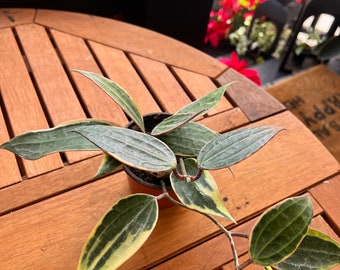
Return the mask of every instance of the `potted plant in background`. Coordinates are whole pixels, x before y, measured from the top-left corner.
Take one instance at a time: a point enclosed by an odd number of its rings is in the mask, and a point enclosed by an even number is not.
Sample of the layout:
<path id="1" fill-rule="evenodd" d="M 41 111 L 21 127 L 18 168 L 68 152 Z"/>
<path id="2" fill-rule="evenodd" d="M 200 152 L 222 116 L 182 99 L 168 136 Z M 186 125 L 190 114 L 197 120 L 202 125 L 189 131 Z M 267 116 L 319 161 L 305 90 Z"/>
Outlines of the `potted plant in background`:
<path id="1" fill-rule="evenodd" d="M 256 224 L 250 236 L 250 259 L 240 266 L 232 237 L 239 236 L 249 237 L 242 234 L 233 234 L 223 227 L 212 215 L 216 215 L 234 221 L 224 205 L 216 184 L 209 170 L 228 168 L 255 153 L 284 128 L 279 127 L 261 126 L 241 129 L 222 134 L 217 133 L 193 121 L 204 114 L 216 105 L 223 96 L 228 85 L 219 88 L 183 108 L 171 116 L 167 115 L 150 128 L 145 124 L 137 106 L 127 92 L 111 80 L 91 72 L 78 71 L 95 83 L 115 101 L 133 121 L 135 128 L 125 128 L 100 120 L 89 119 L 71 122 L 49 129 L 28 132 L 17 136 L 0 146 L 26 159 L 36 159 L 53 152 L 73 150 L 103 150 L 103 161 L 95 177 L 99 177 L 116 171 L 126 165 L 150 177 L 160 185 L 162 191 L 155 195 L 143 193 L 133 194 L 120 200 L 106 213 L 93 230 L 85 245 L 79 261 L 78 269 L 115 269 L 127 260 L 142 246 L 154 229 L 158 218 L 158 201 L 165 198 L 174 204 L 202 214 L 215 223 L 228 238 L 234 255 L 235 269 L 242 269 L 250 263 L 256 263 L 270 270 L 272 265 L 279 269 L 296 269 L 302 265 L 307 269 L 326 269 L 338 264 L 340 260 L 340 244 L 322 233 L 309 228 L 313 212 L 310 200 L 306 197 L 298 197 L 287 199 L 265 212 Z M 170 185 L 177 197 L 176 200 L 171 196 L 165 182 L 169 178 Z M 323 253 L 315 255 L 322 244 Z"/>
<path id="2" fill-rule="evenodd" d="M 214 7 L 210 14 L 210 19 L 207 28 L 207 32 L 205 38 L 205 43 L 210 43 L 213 47 L 217 48 L 227 42 L 228 45 L 232 45 L 239 56 L 243 56 L 247 55 L 252 57 L 258 61 L 261 61 L 260 54 L 262 52 L 266 53 L 269 49 L 276 35 L 275 27 L 272 23 L 257 19 L 255 23 L 252 32 L 248 33 L 257 5 L 264 2 L 265 0 L 244 1 L 238 0 L 221 0 L 216 7 Z"/>

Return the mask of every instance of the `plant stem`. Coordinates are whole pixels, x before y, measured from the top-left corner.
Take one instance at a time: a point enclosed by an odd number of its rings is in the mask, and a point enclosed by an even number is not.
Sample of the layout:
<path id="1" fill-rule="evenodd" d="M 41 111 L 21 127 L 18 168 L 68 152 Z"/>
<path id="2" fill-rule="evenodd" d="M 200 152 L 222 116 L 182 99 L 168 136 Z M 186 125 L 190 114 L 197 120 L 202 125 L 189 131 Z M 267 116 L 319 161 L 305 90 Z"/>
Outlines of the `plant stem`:
<path id="1" fill-rule="evenodd" d="M 180 168 L 181 166 L 181 172 L 183 173 L 179 173 L 179 172 L 176 167 L 173 171 L 174 173 L 174 174 L 178 179 L 183 180 L 189 183 L 190 182 L 194 181 L 199 179 L 202 173 L 202 170 L 199 166 L 196 175 L 192 176 L 187 174 L 184 162 L 182 158 L 179 158 Z"/>
<path id="2" fill-rule="evenodd" d="M 181 204 L 183 203 L 177 201 L 170 196 L 167 191 L 166 188 L 164 181 L 161 181 L 162 188 L 163 192 L 164 196 L 176 205 L 201 214 L 205 216 L 212 221 L 215 225 L 219 227 L 222 232 L 228 237 L 232 252 L 233 253 L 235 270 L 240 270 L 238 257 L 233 238 L 232 233 L 230 232 L 212 216 L 208 214 L 199 211 L 195 209 L 190 208 L 184 204 Z M 238 236 L 240 235 L 242 234 L 238 234 Z"/>
<path id="3" fill-rule="evenodd" d="M 181 166 L 181 171 L 183 175 L 187 175 L 187 173 L 184 162 L 183 158 L 179 158 L 180 168 Z"/>
<path id="4" fill-rule="evenodd" d="M 244 238 L 249 239 L 249 235 L 244 233 L 236 232 L 231 232 L 231 235 L 236 237 L 240 237 Z"/>

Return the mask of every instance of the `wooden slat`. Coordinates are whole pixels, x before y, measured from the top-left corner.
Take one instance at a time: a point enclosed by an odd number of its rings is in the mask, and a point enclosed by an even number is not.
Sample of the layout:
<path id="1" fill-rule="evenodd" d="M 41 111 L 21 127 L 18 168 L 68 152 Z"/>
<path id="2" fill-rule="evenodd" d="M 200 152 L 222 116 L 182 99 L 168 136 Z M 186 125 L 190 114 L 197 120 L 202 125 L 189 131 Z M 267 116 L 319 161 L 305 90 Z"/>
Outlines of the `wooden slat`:
<path id="1" fill-rule="evenodd" d="M 14 155 L 8 151 L 0 150 L 0 161 L 1 159 L 0 166 L 0 189 L 8 185 L 15 184 L 13 183 L 20 182 L 22 179 L 20 173 L 20 171 Z M 0 144 L 1 144 L 9 140 L 9 133 L 8 135 L 6 124 L 4 119 L 3 116 L 1 108 L 0 109 Z"/>
<path id="2" fill-rule="evenodd" d="M 53 126 L 76 119 L 82 119 L 86 118 L 80 103 L 72 87 L 57 55 L 44 28 L 33 24 L 29 24 L 16 27 L 17 32 L 33 74 L 36 81 Z M 65 154 L 69 162 L 72 163 L 93 155 L 91 152 L 81 151 L 83 152 L 69 152 Z"/>
<path id="3" fill-rule="evenodd" d="M 121 173 L 101 181 L 93 183 L 50 199 L 0 217 L 1 228 L 0 233 L 1 238 L 0 249 L 1 269 L 11 270 L 54 269 L 73 270 L 77 268 L 78 259 L 81 253 L 82 247 L 89 233 L 100 218 L 112 205 L 119 196 L 127 195 L 128 188 L 125 174 Z M 87 196 L 89 191 L 92 196 Z"/>
<path id="4" fill-rule="evenodd" d="M 155 270 L 180 269 L 215 269 L 233 260 L 233 256 L 228 239 L 224 234 L 220 234 L 220 235 L 193 248 L 153 268 Z M 249 235 L 259 217 L 257 217 L 232 229 L 231 232 L 243 233 Z M 246 253 L 249 248 L 249 242 L 246 238 L 234 237 L 235 245 L 239 256 Z M 309 196 L 312 200 L 314 211 L 314 216 L 319 215 L 322 211 L 322 209 L 313 198 Z"/>
<path id="5" fill-rule="evenodd" d="M 34 269 L 54 268 L 65 269 L 74 269 L 84 242 L 100 215 L 106 211 L 109 206 L 119 198 L 129 193 L 124 172 L 109 177 L 76 189 L 7 215 L 0 218 L 0 237 L 2 241 L 0 245 L 0 260 L 11 269 L 22 269 L 28 258 Z M 274 203 L 302 191 L 335 173 L 339 168 L 339 164 L 310 132 L 289 112 L 285 112 L 259 122 L 258 125 L 275 125 L 282 126 L 287 129 L 257 153 L 243 162 L 233 166 L 234 179 L 226 169 L 212 172 L 221 191 L 222 196 L 228 198 L 226 206 L 237 221 L 248 219 Z M 176 207 L 162 210 L 155 230 L 145 245 L 124 265 L 122 269 L 138 269 L 153 265 L 204 240 L 218 233 L 217 228 L 208 220 L 195 213 Z M 230 221 L 219 219 L 224 226 L 231 226 Z M 159 242 L 168 243 L 159 249 Z M 21 249 L 15 249 L 20 243 Z M 293 138 L 301 138 L 298 142 Z M 24 247 L 22 243 L 30 243 Z M 75 173 L 72 177 L 79 177 Z"/>
<path id="6" fill-rule="evenodd" d="M 33 23 L 34 17 L 36 13 L 36 9 L 25 9 L 5 8 L 0 8 L 0 28 L 11 27 L 22 24 L 31 23 Z"/>
<path id="7" fill-rule="evenodd" d="M 127 119 L 120 107 L 105 94 L 100 88 L 83 76 L 74 72 L 69 73 L 73 77 L 82 101 L 84 104 L 89 114 L 89 117 L 105 120 L 122 125 L 127 124 Z M 63 59 L 69 71 L 79 69 L 89 71 L 101 74 L 101 72 L 92 54 L 83 39 L 64 33 L 55 30 L 51 30 L 51 33 Z"/>
<path id="8" fill-rule="evenodd" d="M 237 107 L 235 108 L 227 111 L 208 117 L 201 119 L 198 122 L 211 129 L 217 132 L 222 133 L 231 130 L 249 123 L 248 119 L 241 110 L 241 109 Z"/>
<path id="9" fill-rule="evenodd" d="M 85 14 L 66 12 L 60 12 L 45 10 L 38 10 L 35 21 L 40 24 L 65 32 L 80 36 L 85 38 L 91 40 L 153 59 L 158 60 L 171 65 L 194 71 L 198 73 L 204 74 L 210 77 L 216 77 L 226 69 L 225 65 L 216 60 L 212 57 L 188 45 L 166 36 L 137 26 L 114 20 Z"/>
<path id="10" fill-rule="evenodd" d="M 217 269 L 219 270 L 233 270 L 235 269 L 234 262 L 230 262 L 225 265 Z M 249 270 L 263 270 L 264 268 L 264 267 L 254 264 L 250 264 L 250 265 L 244 268 L 244 269 Z M 244 262 L 249 259 L 249 255 L 247 254 L 240 257 L 239 258 L 239 262 L 240 264 Z"/>
<path id="11" fill-rule="evenodd" d="M 127 91 L 131 94 L 132 97 L 136 102 L 138 106 L 143 114 L 155 112 L 159 112 L 160 108 L 149 91 L 123 51 L 113 48 L 94 42 L 89 41 L 89 43 L 97 58 L 109 78 L 117 83 Z"/>
<path id="12" fill-rule="evenodd" d="M 340 230 L 339 226 L 340 222 L 340 200 L 339 196 L 340 186 L 340 175 L 337 176 L 311 189 L 310 192 L 318 202 L 324 210 L 328 221 L 333 227 L 337 234 L 340 234 Z"/>
<path id="13" fill-rule="evenodd" d="M 48 124 L 28 72 L 17 44 L 13 35 L 10 29 L 0 29 L 0 85 L 1 93 L 13 133 L 16 135 L 34 129 L 48 128 Z M 58 153 L 35 161 L 23 160 L 24 167 L 27 177 L 31 177 L 62 167 L 62 163 Z"/>
<path id="14" fill-rule="evenodd" d="M 97 171 L 102 160 L 102 155 L 101 155 L 72 164 L 72 166 L 66 166 L 62 168 L 33 178 L 28 181 L 24 181 L 18 184 L 7 187 L 0 190 L 0 216 L 15 210 L 61 193 L 87 183 L 93 181 L 93 177 Z M 0 164 L 1 172 L 5 172 L 2 169 Z M 0 151 L 1 155 L 4 151 Z"/>
<path id="15" fill-rule="evenodd" d="M 180 109 L 191 102 L 191 100 L 186 94 L 180 84 L 172 74 L 166 65 L 163 63 L 135 55 L 131 55 L 131 60 L 135 63 L 136 67 L 142 76 L 159 103 L 162 108 L 167 112 L 173 113 Z"/>
<path id="16" fill-rule="evenodd" d="M 0 206 L 4 203 L 3 213 L 7 213 L 0 217 L 0 258 L 2 269 L 75 269 L 84 243 L 93 227 L 100 217 L 116 200 L 129 193 L 125 172 L 121 172 L 77 188 L 90 180 L 102 157 L 95 157 L 0 190 Z M 233 167 L 234 179 L 228 170 L 213 171 L 223 197 L 228 199 L 226 205 L 236 220 L 240 222 L 250 219 L 274 203 L 294 194 L 299 194 L 333 175 L 339 171 L 339 164 L 313 135 L 290 112 L 283 112 L 256 123 L 256 125 L 274 125 L 286 128 L 258 153 Z M 177 98 L 175 90 L 180 85 L 171 83 L 176 79 L 166 66 L 172 63 L 152 61 L 153 57 L 163 62 L 169 55 L 174 67 L 182 67 L 177 63 L 185 63 L 183 69 L 190 69 L 195 73 L 202 73 L 189 66 L 198 67 L 201 71 L 210 70 L 204 59 L 196 58 L 191 54 L 186 54 L 167 43 L 168 39 L 163 39 L 163 43 L 158 44 L 159 39 L 142 29 L 121 23 L 86 15 L 63 12 L 41 11 L 41 20 L 75 36 L 80 35 L 106 45 L 112 44 L 131 53 L 134 48 L 138 56 L 130 53 L 130 57 L 143 59 L 141 66 L 135 63 L 150 89 L 155 90 L 152 94 L 163 101 L 173 113 L 176 106 L 183 107 L 175 102 L 183 102 L 183 96 L 173 103 L 171 99 Z M 155 231 L 147 242 L 121 269 L 145 269 L 201 243 L 219 233 L 216 227 L 208 220 L 195 213 L 176 207 L 162 210 Z M 37 97 L 26 94 L 34 89 L 12 34 L 9 29 L 4 36 L 0 30 L 0 45 L 0 87 L 2 96 L 7 96 L 3 103 L 12 124 L 27 125 L 24 119 L 14 116 L 26 114 L 26 103 L 33 107 L 27 116 L 42 120 L 43 114 Z M 277 112 L 257 90 L 241 92 L 231 90 L 230 95 L 240 108 L 235 108 L 201 121 L 205 121 L 207 125 L 225 131 L 232 127 L 248 122 L 241 110 L 253 121 Z M 49 49 L 37 44 L 46 62 L 50 61 L 57 66 L 61 66 L 55 55 L 48 55 Z M 233 116 L 233 120 L 224 122 L 225 113 Z M 12 92 L 18 85 L 27 91 Z M 228 220 L 220 220 L 224 226 L 232 226 Z M 253 107 L 255 114 L 251 114 L 246 107 Z M 103 57 L 96 52 L 101 66 Z M 230 79 L 238 78 L 239 74 L 230 75 Z M 8 110 L 11 106 L 22 111 Z M 260 104 L 252 106 L 249 101 Z M 210 71 L 204 75 L 212 77 Z M 44 44 L 44 38 L 38 41 Z M 179 87 L 179 93 L 185 93 Z M 258 106 L 270 106 L 264 109 Z M 255 89 L 249 86 L 249 90 Z"/>
<path id="17" fill-rule="evenodd" d="M 233 100 L 242 110 L 247 116 L 251 122 L 255 121 L 282 111 L 286 108 L 278 101 L 259 87 L 254 83 L 231 68 L 225 72 L 216 79 L 222 85 L 227 83 L 231 81 L 237 81 L 227 89 L 227 93 L 231 100 Z"/>
<path id="18" fill-rule="evenodd" d="M 195 100 L 207 94 L 217 88 L 217 87 L 212 81 L 209 77 L 193 72 L 186 70 L 174 67 L 173 69 L 178 78 Z M 218 113 L 227 110 L 232 109 L 233 107 L 228 100 L 224 97 L 215 108 L 211 110 L 208 114 L 210 115 Z"/>

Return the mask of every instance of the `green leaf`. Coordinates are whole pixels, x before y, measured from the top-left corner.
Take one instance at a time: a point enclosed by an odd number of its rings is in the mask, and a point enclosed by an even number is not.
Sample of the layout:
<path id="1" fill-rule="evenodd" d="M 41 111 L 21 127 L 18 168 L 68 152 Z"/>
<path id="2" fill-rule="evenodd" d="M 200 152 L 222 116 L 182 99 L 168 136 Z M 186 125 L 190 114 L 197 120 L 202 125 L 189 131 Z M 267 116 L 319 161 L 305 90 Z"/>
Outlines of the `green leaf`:
<path id="1" fill-rule="evenodd" d="M 191 157 L 197 156 L 202 147 L 211 140 L 218 136 L 218 134 L 202 125 L 194 122 L 190 122 L 185 125 L 171 132 L 157 137 L 168 145 L 172 150 L 176 156 L 180 156 Z"/>
<path id="2" fill-rule="evenodd" d="M 233 131 L 223 134 L 217 137 L 204 146 L 198 156 L 198 163 L 201 168 L 209 170 L 225 168 L 243 160 L 256 152 L 276 135 L 280 131 L 284 128 L 265 126 L 260 126 L 258 127 L 245 128 Z"/>
<path id="3" fill-rule="evenodd" d="M 79 133 L 85 137 L 99 148 L 113 157 L 122 163 L 141 170 L 156 172 L 160 172 L 172 170 L 176 165 L 176 157 L 169 147 L 162 141 L 154 137 L 144 133 L 125 128 L 106 126 L 95 126 L 93 127 L 89 126 L 89 127 L 82 129 Z"/>
<path id="4" fill-rule="evenodd" d="M 187 113 L 178 113 L 171 116 L 170 116 L 154 127 L 151 133 L 153 136 L 157 136 L 169 133 L 183 126 L 196 117 L 199 113 L 200 112 L 189 112 Z"/>
<path id="5" fill-rule="evenodd" d="M 252 232 L 250 240 L 250 255 L 254 262 L 263 266 L 268 266 L 276 264 L 280 262 L 292 254 L 297 248 L 307 233 L 309 225 L 312 219 L 313 209 L 310 199 L 307 197 L 288 198 L 265 212 L 256 224 Z"/>
<path id="6" fill-rule="evenodd" d="M 199 112 L 201 112 L 200 116 L 204 114 L 208 111 L 213 108 L 219 103 L 223 96 L 226 90 L 230 85 L 234 83 L 235 82 L 231 82 L 218 88 L 204 96 L 197 100 L 184 107 L 177 112 L 178 113 Z"/>
<path id="7" fill-rule="evenodd" d="M 292 255 L 282 262 L 275 266 L 281 270 L 293 270 L 297 269 L 304 270 L 320 270 L 329 269 L 339 264 L 340 264 L 340 248 L 339 243 L 332 239 L 328 236 L 316 230 L 310 229 L 307 234 L 297 249 Z"/>
<path id="8" fill-rule="evenodd" d="M 52 153 L 57 152 L 76 150 L 99 150 L 99 148 L 78 134 L 70 132 L 73 131 L 79 131 L 89 126 L 105 126 L 110 125 L 106 122 L 97 120 L 82 120 L 78 121 L 70 122 L 48 129 L 31 131 L 17 136 L 1 145 L 0 148 L 8 150 L 20 156 L 30 160 L 35 160 Z"/>
<path id="9" fill-rule="evenodd" d="M 158 209 L 156 197 L 145 194 L 135 194 L 122 199 L 109 210 L 99 222 L 93 230 L 84 247 L 78 266 L 78 270 L 112 269 L 116 269 L 133 255 L 144 243 L 152 232 L 158 219 Z"/>
<path id="10" fill-rule="evenodd" d="M 95 176 L 93 177 L 96 178 L 102 177 L 104 176 L 115 172 L 121 169 L 122 169 L 123 165 L 122 163 L 111 156 L 105 153 L 101 164 Z"/>
<path id="11" fill-rule="evenodd" d="M 188 183 L 185 181 L 179 179 L 171 172 L 170 178 L 173 189 L 181 202 L 190 208 L 204 213 L 209 214 L 220 216 L 231 220 L 235 222 L 225 207 L 217 186 L 214 179 L 208 171 L 203 171 L 202 175 L 198 180 Z M 184 160 L 186 170 L 188 175 L 195 175 L 198 169 L 196 160 L 191 158 Z"/>
<path id="12" fill-rule="evenodd" d="M 325 61 L 338 56 L 340 55 L 340 36 L 333 36 L 322 43 L 314 49 L 314 53 L 319 57 L 321 61 Z"/>
<path id="13" fill-rule="evenodd" d="M 229 83 L 218 88 L 208 94 L 197 100 L 184 107 L 171 116 L 164 120 L 155 127 L 154 128 L 151 133 L 153 135 L 158 135 L 167 133 L 183 125 L 194 118 L 203 115 L 216 106 L 223 96 L 228 86 L 233 83 Z"/>
<path id="14" fill-rule="evenodd" d="M 114 100 L 123 110 L 140 128 L 144 133 L 145 130 L 143 118 L 139 109 L 137 105 L 130 95 L 120 86 L 116 83 L 107 78 L 95 73 L 81 70 L 73 70 L 83 75 L 92 81 L 98 86 Z"/>

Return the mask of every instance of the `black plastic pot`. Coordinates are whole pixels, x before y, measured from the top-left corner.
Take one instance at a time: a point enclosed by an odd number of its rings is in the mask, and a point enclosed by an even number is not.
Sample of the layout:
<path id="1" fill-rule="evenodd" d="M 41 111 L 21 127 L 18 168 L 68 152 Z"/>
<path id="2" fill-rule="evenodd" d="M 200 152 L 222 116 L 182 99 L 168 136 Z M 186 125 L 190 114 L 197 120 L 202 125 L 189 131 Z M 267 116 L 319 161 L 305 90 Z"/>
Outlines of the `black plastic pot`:
<path id="1" fill-rule="evenodd" d="M 131 193 L 144 193 L 154 195 L 156 196 L 162 194 L 161 181 L 162 179 L 165 183 L 168 191 L 173 198 L 177 198 L 170 184 L 169 175 L 167 175 L 160 177 L 156 175 L 149 172 L 139 170 L 125 165 L 123 168 L 128 176 L 128 181 Z M 166 113 L 152 113 L 143 115 L 146 132 L 151 132 L 154 126 L 155 126 L 163 120 L 172 114 Z M 159 208 L 166 208 L 174 206 L 169 200 L 164 198 L 158 201 Z M 135 130 L 140 131 L 139 127 L 133 122 L 131 122 L 125 127 Z"/>

